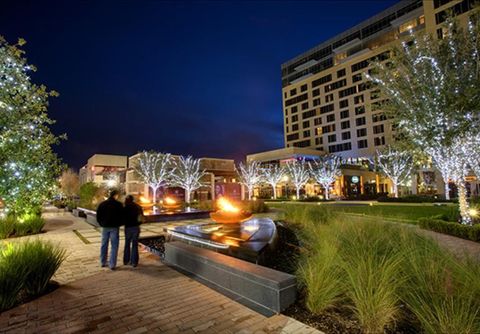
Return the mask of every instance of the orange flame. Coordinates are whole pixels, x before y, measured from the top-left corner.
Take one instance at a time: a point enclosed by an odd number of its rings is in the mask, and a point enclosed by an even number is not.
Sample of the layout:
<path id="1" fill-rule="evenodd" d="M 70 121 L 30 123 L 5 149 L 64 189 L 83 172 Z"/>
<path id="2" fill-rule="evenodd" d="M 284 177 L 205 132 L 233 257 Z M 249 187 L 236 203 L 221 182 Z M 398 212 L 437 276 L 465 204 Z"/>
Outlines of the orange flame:
<path id="1" fill-rule="evenodd" d="M 149 204 L 151 203 L 148 199 L 143 196 L 140 196 L 139 199 L 140 203 L 143 204 Z"/>
<path id="2" fill-rule="evenodd" d="M 239 213 L 240 211 L 240 209 L 234 206 L 229 200 L 224 197 L 220 197 L 217 201 L 217 205 L 219 209 L 219 211 L 234 213 Z"/>
<path id="3" fill-rule="evenodd" d="M 167 198 L 166 196 L 163 200 L 164 203 L 168 205 L 172 205 L 176 204 L 176 201 L 172 198 L 167 196 Z"/>

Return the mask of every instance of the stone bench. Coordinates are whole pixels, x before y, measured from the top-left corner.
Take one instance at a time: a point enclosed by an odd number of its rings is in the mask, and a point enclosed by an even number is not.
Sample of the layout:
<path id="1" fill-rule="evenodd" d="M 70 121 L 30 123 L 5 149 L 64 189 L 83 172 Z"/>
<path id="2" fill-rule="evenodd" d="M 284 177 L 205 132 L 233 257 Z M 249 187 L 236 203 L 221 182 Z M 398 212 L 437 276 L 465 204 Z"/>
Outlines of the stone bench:
<path id="1" fill-rule="evenodd" d="M 75 217 L 79 217 L 84 218 L 86 217 L 86 215 L 84 211 L 80 209 L 74 209 L 73 208 L 72 213 Z"/>
<path id="2" fill-rule="evenodd" d="M 165 262 L 195 277 L 237 301 L 267 316 L 279 313 L 296 301 L 296 280 L 295 276 L 222 254 L 206 249 L 192 246 L 178 241 L 165 243 Z"/>
<path id="3" fill-rule="evenodd" d="M 86 216 L 86 221 L 90 224 L 96 227 L 98 227 L 100 226 L 97 221 L 96 216 L 96 214 L 87 213 Z"/>

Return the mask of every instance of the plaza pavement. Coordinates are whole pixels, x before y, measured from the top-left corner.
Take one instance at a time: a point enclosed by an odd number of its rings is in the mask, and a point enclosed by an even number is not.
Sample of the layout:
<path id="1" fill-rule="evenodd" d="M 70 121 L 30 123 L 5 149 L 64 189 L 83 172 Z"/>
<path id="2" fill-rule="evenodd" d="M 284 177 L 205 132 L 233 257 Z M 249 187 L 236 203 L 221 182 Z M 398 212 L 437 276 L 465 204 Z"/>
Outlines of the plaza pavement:
<path id="1" fill-rule="evenodd" d="M 317 330 L 284 315 L 277 315 L 267 318 L 161 263 L 157 257 L 145 252 L 141 252 L 139 267 L 120 266 L 114 271 L 99 267 L 100 232 L 80 218 L 73 217 L 70 213 L 52 211 L 45 214 L 47 232 L 40 235 L 13 239 L 15 242 L 29 238 L 39 238 L 57 243 L 67 249 L 68 257 L 53 278 L 62 286 L 53 292 L 0 314 L 0 333 L 191 333 L 322 333 Z M 144 224 L 142 228 L 142 236 L 160 235 L 167 224 Z M 122 231 L 120 246 L 120 250 L 124 249 Z M 174 225 L 192 223 L 187 221 L 173 223 Z"/>

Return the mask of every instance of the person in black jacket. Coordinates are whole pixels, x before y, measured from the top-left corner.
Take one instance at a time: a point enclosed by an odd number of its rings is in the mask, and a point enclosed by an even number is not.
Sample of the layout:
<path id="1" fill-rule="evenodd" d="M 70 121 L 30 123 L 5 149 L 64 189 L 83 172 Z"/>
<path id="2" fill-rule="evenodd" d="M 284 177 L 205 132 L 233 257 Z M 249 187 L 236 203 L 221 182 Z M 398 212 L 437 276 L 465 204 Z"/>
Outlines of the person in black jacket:
<path id="1" fill-rule="evenodd" d="M 112 190 L 108 199 L 100 204 L 97 209 L 97 221 L 102 228 L 102 236 L 100 258 L 101 267 L 105 267 L 107 262 L 108 246 L 109 240 L 111 244 L 111 251 L 109 265 L 110 270 L 114 270 L 116 266 L 119 242 L 119 228 L 123 222 L 123 207 L 122 203 L 118 201 L 119 194 L 117 190 Z"/>
<path id="2" fill-rule="evenodd" d="M 125 240 L 124 257 L 123 261 L 125 265 L 131 264 L 135 268 L 138 264 L 139 259 L 138 250 L 138 240 L 140 232 L 140 225 L 143 219 L 143 211 L 140 205 L 134 202 L 134 196 L 128 195 L 125 200 L 124 212 L 125 234 Z"/>

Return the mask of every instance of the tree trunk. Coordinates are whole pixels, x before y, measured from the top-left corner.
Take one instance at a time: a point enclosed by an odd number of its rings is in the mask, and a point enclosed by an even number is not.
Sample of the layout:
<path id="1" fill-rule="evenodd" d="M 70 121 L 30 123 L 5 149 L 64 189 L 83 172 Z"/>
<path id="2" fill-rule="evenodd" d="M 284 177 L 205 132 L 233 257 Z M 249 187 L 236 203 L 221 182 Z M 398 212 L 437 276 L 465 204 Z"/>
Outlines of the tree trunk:
<path id="1" fill-rule="evenodd" d="M 469 205 L 467 200 L 467 196 L 465 184 L 465 182 L 463 179 L 457 182 L 458 192 L 458 196 L 460 213 L 462 221 L 462 224 L 469 225 L 473 224 L 472 223 L 472 219 L 470 215 L 469 209 Z"/>
<path id="2" fill-rule="evenodd" d="M 324 186 L 325 190 L 325 199 L 328 200 L 329 200 L 329 186 L 327 185 Z"/>
<path id="3" fill-rule="evenodd" d="M 277 199 L 277 195 L 276 186 L 275 184 L 272 184 L 273 192 L 273 198 L 276 199 Z"/>
<path id="4" fill-rule="evenodd" d="M 251 187 L 247 187 L 248 189 L 248 200 L 251 200 L 252 196 L 252 188 Z"/>
<path id="5" fill-rule="evenodd" d="M 450 195 L 449 191 L 450 191 L 449 187 L 449 183 L 447 179 L 445 182 L 444 180 L 445 188 L 445 198 L 446 200 L 450 200 Z"/>
<path id="6" fill-rule="evenodd" d="M 298 186 L 296 186 L 296 200 L 299 200 L 300 198 L 300 187 Z"/>
<path id="7" fill-rule="evenodd" d="M 398 185 L 396 181 L 393 181 L 393 187 L 394 197 L 397 198 L 399 197 L 398 194 L 399 196 L 398 191 Z"/>
<path id="8" fill-rule="evenodd" d="M 190 195 L 191 195 L 189 190 L 185 189 L 185 203 L 188 204 L 190 203 Z"/>
<path id="9" fill-rule="evenodd" d="M 156 187 L 152 187 L 153 193 L 152 203 L 155 205 L 156 203 L 156 197 L 157 189 Z"/>

